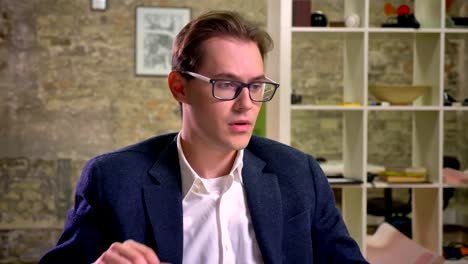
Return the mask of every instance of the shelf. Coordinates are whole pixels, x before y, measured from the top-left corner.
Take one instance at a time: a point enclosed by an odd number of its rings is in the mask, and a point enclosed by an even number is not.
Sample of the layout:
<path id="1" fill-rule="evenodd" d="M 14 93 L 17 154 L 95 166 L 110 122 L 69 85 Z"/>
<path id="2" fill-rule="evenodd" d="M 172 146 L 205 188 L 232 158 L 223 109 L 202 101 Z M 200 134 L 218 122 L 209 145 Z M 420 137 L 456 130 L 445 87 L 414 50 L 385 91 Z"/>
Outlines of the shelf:
<path id="1" fill-rule="evenodd" d="M 443 195 L 444 200 L 443 221 L 443 245 L 446 246 L 452 242 L 468 243 L 468 211 L 464 208 L 466 208 L 466 195 L 468 194 L 468 190 L 467 186 L 461 187 L 458 186 L 454 188 L 450 186 L 446 188 L 444 184 Z"/>
<path id="2" fill-rule="evenodd" d="M 350 188 L 362 188 L 363 186 L 363 184 L 346 184 L 334 183 L 330 183 L 330 187 L 333 188 L 341 189 Z"/>
<path id="3" fill-rule="evenodd" d="M 309 33 L 299 32 L 295 32 L 291 37 L 291 44 L 299 48 L 291 50 L 291 76 L 290 74 L 291 89 L 302 96 L 302 104 L 307 105 L 317 105 L 317 102 L 351 102 L 364 105 L 364 81 L 365 77 L 364 70 L 364 34 L 352 32 L 342 32 L 338 33 L 324 32 Z M 323 77 L 332 72 L 334 73 L 333 82 L 324 82 Z M 322 50 L 317 50 L 309 47 L 319 47 L 327 47 Z M 315 71 L 303 70 L 309 68 L 317 69 Z M 322 91 L 319 95 L 316 91 Z"/>
<path id="4" fill-rule="evenodd" d="M 362 33 L 366 32 L 373 33 L 411 33 L 415 34 L 422 33 L 433 33 L 437 34 L 441 33 L 468 34 L 468 28 L 406 28 L 401 28 L 397 27 L 391 28 L 385 27 L 370 27 L 372 28 L 360 27 L 351 28 L 345 27 L 292 27 L 291 30 L 293 32 L 299 32 L 322 33 Z"/>
<path id="5" fill-rule="evenodd" d="M 445 111 L 459 111 L 461 112 L 468 111 L 468 106 L 444 106 L 442 109 Z"/>
<path id="6" fill-rule="evenodd" d="M 466 189 L 468 188 L 468 184 L 464 185 L 460 185 L 446 184 L 444 182 L 443 187 L 444 188 L 455 188 Z"/>
<path id="7" fill-rule="evenodd" d="M 435 106 L 368 106 L 367 108 L 371 111 L 438 111 L 442 108 Z"/>
<path id="8" fill-rule="evenodd" d="M 448 28 L 444 29 L 445 34 L 446 33 L 461 34 L 468 34 L 468 28 Z"/>
<path id="9" fill-rule="evenodd" d="M 365 187 L 370 189 L 374 188 L 436 188 L 440 187 L 440 184 L 434 183 L 392 183 L 380 182 L 376 181 L 378 182 L 367 183 Z"/>
<path id="10" fill-rule="evenodd" d="M 442 69 L 440 64 L 441 60 L 440 55 L 442 49 L 440 34 L 429 33 L 427 34 L 404 34 L 395 32 L 390 34 L 380 34 L 374 33 L 369 35 L 368 48 L 368 84 L 421 84 L 430 86 L 432 88 L 413 102 L 413 106 L 439 106 L 441 99 L 440 86 L 441 88 L 440 78 Z M 394 46 L 398 47 L 399 52 L 391 52 Z M 369 91 L 369 101 L 374 101 L 373 96 Z M 386 59 L 382 59 L 380 54 L 386 54 Z M 437 54 L 437 56 L 428 56 L 428 54 Z"/>
<path id="11" fill-rule="evenodd" d="M 443 162 L 445 167 L 453 168 L 463 172 L 463 171 L 468 170 L 468 146 L 463 143 L 467 137 L 468 115 L 468 111 L 445 111 L 443 117 L 443 154 L 444 158 Z M 454 184 L 454 180 L 449 184 L 445 183 L 445 179 L 443 176 L 441 181 L 444 181 L 444 187 L 451 186 L 455 187 L 466 188 L 468 185 L 462 185 Z M 446 171 L 442 171 L 443 175 Z"/>
<path id="12" fill-rule="evenodd" d="M 324 105 L 292 105 L 290 110 L 315 110 L 334 111 L 361 111 L 365 108 L 362 106 L 342 106 Z"/>
<path id="13" fill-rule="evenodd" d="M 421 28 L 383 28 L 379 26 L 387 20 L 382 11 L 383 3 L 370 0 L 324 1 L 312 1 L 312 9 L 325 11 L 330 21 L 340 21 L 350 14 L 357 14 L 360 19 L 360 27 L 292 27 L 292 0 L 275 0 L 268 2 L 275 19 L 269 22 L 269 31 L 274 33 L 276 48 L 280 50 L 272 60 L 267 60 L 268 75 L 282 83 L 282 88 L 277 100 L 270 103 L 267 117 L 270 128 L 266 135 L 318 157 L 343 160 L 345 175 L 362 180 L 364 184 L 332 184 L 332 188 L 342 190 L 342 214 L 351 235 L 366 254 L 367 196 L 380 189 L 410 188 L 413 195 L 411 218 L 413 239 L 422 246 L 441 254 L 443 239 L 442 221 L 443 193 L 448 188 L 468 189 L 468 186 L 449 185 L 442 183 L 443 156 L 463 152 L 463 170 L 468 168 L 468 147 L 466 135 L 468 128 L 468 106 L 444 106 L 444 90 L 459 102 L 468 97 L 468 80 L 466 74 L 468 67 L 468 28 L 445 28 L 446 9 L 444 0 L 423 1 L 419 0 L 407 2 L 420 24 Z M 375 84 L 404 85 L 428 85 L 432 88 L 409 105 L 374 106 L 369 103 L 377 101 L 367 87 Z M 427 169 L 429 183 L 389 183 L 381 182 L 367 183 L 367 164 L 383 164 L 390 166 L 423 167 Z M 291 104 L 291 93 L 302 95 L 302 104 Z M 341 106 L 338 102 L 356 102 L 357 106 Z"/>
<path id="14" fill-rule="evenodd" d="M 412 33 L 416 34 L 421 33 L 435 33 L 437 34 L 442 32 L 443 30 L 442 29 L 432 28 L 421 28 L 417 29 L 413 28 L 397 28 L 399 27 L 391 28 L 380 28 L 374 27 L 376 28 L 369 28 L 367 31 L 370 33 Z"/>
<path id="15" fill-rule="evenodd" d="M 363 33 L 367 30 L 363 28 L 356 28 L 336 27 L 292 27 L 292 32 L 299 32 L 320 33 Z"/>
<path id="16" fill-rule="evenodd" d="M 410 1 L 403 2 L 408 5 L 410 9 L 410 12 L 414 14 L 417 20 L 420 24 L 420 29 L 431 29 L 435 28 L 437 29 L 442 27 L 442 21 L 443 23 L 442 14 L 443 16 L 442 8 L 445 4 L 442 3 L 443 0 L 436 1 L 432 1 L 428 2 L 423 0 Z M 368 4 L 369 10 L 374 10 L 374 12 L 369 12 L 370 16 L 369 21 L 369 25 L 373 27 L 377 27 L 386 22 L 388 18 L 383 14 L 383 7 L 382 2 L 376 1 L 368 0 Z M 390 2 L 395 5 L 395 9 L 399 6 L 394 2 Z M 375 12 L 375 10 L 379 10 L 379 12 Z"/>
<path id="17" fill-rule="evenodd" d="M 429 111 L 433 112 L 440 111 L 441 109 L 453 111 L 468 111 L 468 107 L 447 107 L 448 109 L 435 106 L 412 106 L 414 105 L 406 106 L 356 106 L 322 105 L 291 105 L 291 110 L 310 110 L 315 111 L 319 110 L 324 111 L 362 111 L 366 109 L 370 111 Z"/>

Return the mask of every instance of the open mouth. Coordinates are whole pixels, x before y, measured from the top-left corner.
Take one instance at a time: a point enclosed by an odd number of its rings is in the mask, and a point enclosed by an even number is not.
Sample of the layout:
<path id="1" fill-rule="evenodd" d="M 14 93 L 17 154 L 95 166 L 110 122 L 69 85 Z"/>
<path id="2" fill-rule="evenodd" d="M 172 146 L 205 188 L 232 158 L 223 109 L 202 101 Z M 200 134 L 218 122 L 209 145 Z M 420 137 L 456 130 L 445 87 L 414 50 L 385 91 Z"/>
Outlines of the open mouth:
<path id="1" fill-rule="evenodd" d="M 243 132 L 248 131 L 251 125 L 252 124 L 248 121 L 241 120 L 237 121 L 236 121 L 229 124 L 232 129 L 236 132 Z"/>
<path id="2" fill-rule="evenodd" d="M 242 122 L 235 122 L 234 125 L 241 125 L 239 126 L 248 125 L 250 124 L 248 122 L 244 122 L 240 121 Z"/>
<path id="3" fill-rule="evenodd" d="M 249 125 L 252 123 L 247 120 L 237 120 L 232 122 L 231 121 L 230 125 L 242 126 Z"/>

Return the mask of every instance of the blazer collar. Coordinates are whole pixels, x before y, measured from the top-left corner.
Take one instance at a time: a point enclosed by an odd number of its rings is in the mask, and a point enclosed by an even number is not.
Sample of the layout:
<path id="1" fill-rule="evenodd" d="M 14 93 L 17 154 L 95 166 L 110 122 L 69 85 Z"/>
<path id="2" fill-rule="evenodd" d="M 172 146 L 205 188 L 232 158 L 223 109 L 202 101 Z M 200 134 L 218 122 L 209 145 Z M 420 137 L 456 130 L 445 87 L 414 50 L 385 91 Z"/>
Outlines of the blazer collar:
<path id="1" fill-rule="evenodd" d="M 246 193 L 246 197 L 256 238 L 265 263 L 282 263 L 282 232 L 283 228 L 282 205 L 280 191 L 277 177 L 275 174 L 263 172 L 265 166 L 265 162 L 246 149 L 244 152 L 244 165 L 242 175 L 244 182 L 244 186 Z"/>
<path id="2" fill-rule="evenodd" d="M 156 243 L 156 251 L 161 261 L 167 261 L 173 263 L 182 263 L 183 247 L 183 222 L 182 205 L 181 182 L 180 171 L 178 159 L 176 142 L 174 139 L 161 154 L 159 158 L 149 171 L 150 176 L 155 184 L 145 186 L 143 191 L 146 208 L 153 231 Z"/>
<path id="3" fill-rule="evenodd" d="M 143 191 L 146 208 L 152 227 L 157 247 L 157 253 L 161 261 L 168 261 L 174 263 L 182 263 L 183 247 L 183 220 L 182 203 L 181 180 L 176 141 L 174 140 L 169 144 L 149 171 L 150 176 L 155 184 L 145 186 Z M 278 180 L 275 174 L 262 172 L 266 163 L 245 148 L 244 155 L 244 165 L 242 171 L 242 175 L 247 201 L 256 238 L 265 263 L 281 263 L 282 255 L 282 232 L 283 228 L 282 205 Z"/>

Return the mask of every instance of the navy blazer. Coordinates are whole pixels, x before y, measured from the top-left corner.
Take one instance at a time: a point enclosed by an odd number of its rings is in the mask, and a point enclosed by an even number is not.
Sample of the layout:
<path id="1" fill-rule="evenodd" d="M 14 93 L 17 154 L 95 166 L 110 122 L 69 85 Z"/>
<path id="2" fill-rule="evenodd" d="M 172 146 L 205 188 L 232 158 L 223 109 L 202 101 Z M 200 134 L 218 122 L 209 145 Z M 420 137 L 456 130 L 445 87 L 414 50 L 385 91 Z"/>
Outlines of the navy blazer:
<path id="1" fill-rule="evenodd" d="M 63 233 L 56 246 L 41 259 L 40 263 L 90 263 L 96 260 L 113 242 L 131 239 L 145 244 L 154 249 L 160 260 L 176 264 L 182 263 L 183 253 L 183 224 L 181 180 L 176 141 L 176 134 L 168 134 L 152 138 L 117 151 L 95 157 L 86 164 L 76 188 L 75 205 L 68 215 Z M 251 219 L 264 263 L 366 263 L 355 241 L 350 237 L 338 210 L 335 206 L 332 192 L 327 180 L 316 161 L 310 156 L 283 144 L 263 138 L 253 136 L 244 152 L 244 163 L 242 174 L 247 203 L 251 214 Z"/>

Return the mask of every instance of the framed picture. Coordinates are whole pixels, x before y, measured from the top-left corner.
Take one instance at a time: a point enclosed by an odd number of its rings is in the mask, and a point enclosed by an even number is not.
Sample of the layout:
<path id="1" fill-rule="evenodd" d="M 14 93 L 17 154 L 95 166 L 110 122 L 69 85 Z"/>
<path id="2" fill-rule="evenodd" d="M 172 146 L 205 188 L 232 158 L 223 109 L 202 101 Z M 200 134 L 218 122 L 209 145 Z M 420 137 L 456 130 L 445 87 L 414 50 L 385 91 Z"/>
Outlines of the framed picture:
<path id="1" fill-rule="evenodd" d="M 172 51 L 172 46 L 175 38 L 179 31 L 189 22 L 191 13 L 190 8 L 144 7 L 136 7 L 136 34 L 135 53 L 136 75 L 150 75 L 163 76 L 168 75 L 171 69 Z"/>
<path id="2" fill-rule="evenodd" d="M 91 4 L 91 10 L 94 11 L 103 11 L 107 10 L 107 0 L 90 0 Z"/>

